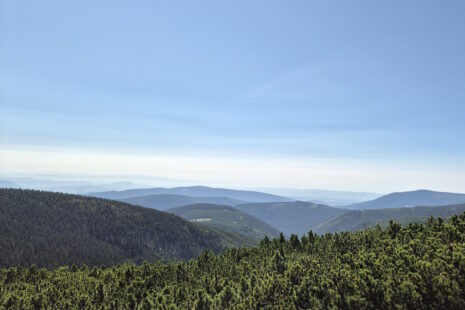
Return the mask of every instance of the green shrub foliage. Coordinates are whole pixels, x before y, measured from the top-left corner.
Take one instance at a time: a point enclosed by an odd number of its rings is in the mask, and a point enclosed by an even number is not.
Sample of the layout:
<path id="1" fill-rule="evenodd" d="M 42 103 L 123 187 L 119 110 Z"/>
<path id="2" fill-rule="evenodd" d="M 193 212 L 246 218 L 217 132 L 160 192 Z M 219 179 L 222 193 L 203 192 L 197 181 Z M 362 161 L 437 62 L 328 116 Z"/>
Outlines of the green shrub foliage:
<path id="1" fill-rule="evenodd" d="M 175 262 L 145 262 L 139 265 L 125 263 L 110 267 L 69 266 L 51 270 L 28 267 L 15 267 L 0 269 L 0 306 L 4 308 L 37 308 L 64 309 L 70 308 L 127 309 L 361 309 L 465 309 L 465 214 L 446 221 L 431 218 L 427 223 L 402 226 L 392 222 L 385 228 L 377 227 L 359 232 L 328 234 L 320 236 L 311 232 L 300 238 L 293 236 L 288 240 L 283 237 L 272 240 L 264 239 L 259 246 L 228 250 L 218 255 L 206 250 L 194 260 Z"/>

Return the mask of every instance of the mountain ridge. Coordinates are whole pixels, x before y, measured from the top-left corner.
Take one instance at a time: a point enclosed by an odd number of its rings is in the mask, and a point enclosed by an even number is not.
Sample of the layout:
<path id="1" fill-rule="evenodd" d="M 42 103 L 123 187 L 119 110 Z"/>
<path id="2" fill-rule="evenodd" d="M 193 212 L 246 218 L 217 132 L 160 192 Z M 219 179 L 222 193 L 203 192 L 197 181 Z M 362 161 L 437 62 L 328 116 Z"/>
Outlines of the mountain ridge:
<path id="1" fill-rule="evenodd" d="M 211 203 L 221 205 L 228 205 L 233 206 L 238 204 L 247 203 L 244 201 L 238 200 L 227 197 L 193 197 L 184 195 L 168 194 L 156 194 L 154 195 L 140 196 L 123 199 L 119 200 L 125 202 L 132 204 L 139 205 L 144 207 L 151 208 L 163 211 L 173 208 L 194 204 L 201 203 Z"/>
<path id="2" fill-rule="evenodd" d="M 323 221 L 341 214 L 349 210 L 309 202 L 297 201 L 295 202 L 263 203 L 257 203 L 241 204 L 234 207 L 240 210 L 256 217 L 281 231 L 286 235 L 296 234 L 299 235 L 305 235 L 316 225 Z"/>
<path id="3" fill-rule="evenodd" d="M 198 203 L 200 204 L 195 204 L 178 207 L 166 210 L 169 213 L 175 214 L 189 221 L 192 221 L 208 227 L 215 227 L 227 232 L 240 234 L 248 238 L 254 239 L 251 245 L 256 244 L 266 236 L 270 238 L 274 238 L 279 236 L 279 231 L 270 225 L 251 215 L 231 206 L 205 203 Z"/>
<path id="4" fill-rule="evenodd" d="M 369 201 L 343 206 L 343 208 L 354 210 L 376 209 L 393 208 L 398 208 L 420 206 L 435 206 L 465 203 L 465 194 L 459 193 L 441 192 L 423 189 L 403 192 L 394 192 Z"/>
<path id="5" fill-rule="evenodd" d="M 152 188 L 132 189 L 120 191 L 94 192 L 87 194 L 90 196 L 111 199 L 118 200 L 150 195 L 163 194 L 174 194 L 195 197 L 227 197 L 233 199 L 249 202 L 274 202 L 293 201 L 292 199 L 276 195 L 254 191 L 241 190 L 222 188 L 216 188 L 204 186 L 189 186 L 185 187 L 163 188 Z"/>

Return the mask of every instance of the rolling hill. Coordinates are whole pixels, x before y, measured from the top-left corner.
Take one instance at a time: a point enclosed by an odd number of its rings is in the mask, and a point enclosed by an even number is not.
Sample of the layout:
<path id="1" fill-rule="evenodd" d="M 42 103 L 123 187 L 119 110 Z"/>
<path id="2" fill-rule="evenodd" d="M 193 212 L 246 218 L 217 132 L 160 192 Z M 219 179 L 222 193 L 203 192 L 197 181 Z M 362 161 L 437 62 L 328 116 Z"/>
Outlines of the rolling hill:
<path id="1" fill-rule="evenodd" d="M 214 188 L 203 186 L 191 186 L 189 187 L 163 188 L 133 189 L 121 191 L 114 191 L 89 193 L 90 196 L 116 200 L 119 200 L 142 196 L 166 194 L 177 195 L 181 195 L 193 197 L 227 197 L 235 200 L 239 200 L 249 202 L 274 202 L 293 201 L 293 200 L 285 197 L 259 192 L 238 190 L 219 188 Z"/>
<path id="2" fill-rule="evenodd" d="M 179 207 L 167 210 L 167 212 L 175 214 L 189 221 L 197 223 L 206 226 L 218 228 L 225 232 L 232 234 L 239 234 L 250 240 L 250 244 L 256 244 L 266 236 L 273 238 L 277 237 L 279 235 L 279 231 L 273 227 L 254 217 L 235 208 L 225 205 L 207 204 L 197 204 Z"/>
<path id="3" fill-rule="evenodd" d="M 308 202 L 296 201 L 298 202 L 266 203 L 243 204 L 235 206 L 235 208 L 252 215 L 269 224 L 281 231 L 286 235 L 294 234 L 301 235 L 307 234 L 309 230 L 313 229 L 317 225 L 322 222 L 342 214 L 348 210 L 344 209 L 340 209 Z"/>
<path id="4" fill-rule="evenodd" d="M 465 203 L 465 194 L 438 192 L 427 190 L 416 190 L 418 191 L 400 192 L 388 194 L 373 200 L 346 206 L 344 208 L 355 210 L 375 209 L 394 208 L 398 208 L 420 206 L 434 206 L 458 204 Z"/>
<path id="5" fill-rule="evenodd" d="M 315 232 L 320 233 L 347 231 L 359 230 L 379 224 L 383 225 L 387 224 L 389 220 L 393 220 L 402 224 L 406 224 L 412 222 L 425 222 L 430 216 L 437 217 L 448 218 L 454 215 L 459 215 L 465 211 L 465 204 L 457 204 L 459 205 L 436 206 L 421 206 L 409 208 L 367 209 L 369 210 L 352 210 L 345 213 L 320 224 L 315 228 Z"/>
<path id="6" fill-rule="evenodd" d="M 228 205 L 232 206 L 246 202 L 225 197 L 194 197 L 182 195 L 166 194 L 159 194 L 157 195 L 139 196 L 130 198 L 122 199 L 120 200 L 128 203 L 150 208 L 156 209 L 161 211 L 177 207 L 193 204 L 203 203 L 207 203 L 223 205 Z"/>
<path id="7" fill-rule="evenodd" d="M 27 265 L 35 264 L 39 266 L 54 267 L 67 264 L 110 265 L 128 260 L 139 262 L 146 259 L 186 259 L 195 257 L 206 248 L 217 252 L 223 250 L 225 241 L 217 234 L 197 225 L 188 222 L 177 216 L 159 211 L 108 200 L 58 193 L 11 189 L 0 189 L 0 266 Z"/>

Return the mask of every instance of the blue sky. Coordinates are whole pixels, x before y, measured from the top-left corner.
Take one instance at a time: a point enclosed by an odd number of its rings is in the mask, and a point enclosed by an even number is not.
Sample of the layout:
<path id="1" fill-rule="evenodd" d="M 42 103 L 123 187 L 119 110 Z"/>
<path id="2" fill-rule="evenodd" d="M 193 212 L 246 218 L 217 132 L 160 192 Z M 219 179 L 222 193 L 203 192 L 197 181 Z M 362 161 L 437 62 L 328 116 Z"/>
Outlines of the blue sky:
<path id="1" fill-rule="evenodd" d="M 265 180 L 269 185 L 381 191 L 427 187 L 444 190 L 465 191 L 465 28 L 465 2 L 461 1 L 145 1 L 4 1 L 0 3 L 0 157 L 0 172 L 78 173 L 82 171 L 105 174 L 117 173 L 118 162 L 126 162 L 124 172 L 185 179 L 176 166 L 188 168 L 208 159 L 202 168 L 190 176 L 192 182 L 210 184 L 222 182 L 232 186 L 262 186 Z M 122 155 L 113 166 L 97 165 L 69 158 L 69 153 L 101 158 Z M 152 161 L 160 157 L 164 169 Z M 233 173 L 224 167 L 235 167 Z M 163 162 L 168 157 L 177 161 Z"/>

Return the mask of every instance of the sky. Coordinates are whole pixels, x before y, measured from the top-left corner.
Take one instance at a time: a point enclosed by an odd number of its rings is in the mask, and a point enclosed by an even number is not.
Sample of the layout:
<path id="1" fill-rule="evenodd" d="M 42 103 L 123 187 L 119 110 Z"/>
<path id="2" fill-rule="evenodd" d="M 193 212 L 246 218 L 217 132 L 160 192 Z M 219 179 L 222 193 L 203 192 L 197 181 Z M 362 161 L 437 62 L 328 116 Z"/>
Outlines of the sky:
<path id="1" fill-rule="evenodd" d="M 440 1 L 219 1 L 39 1 L 1 0 L 0 5 L 0 174 L 121 175 L 161 178 L 191 183 L 241 188 L 264 187 L 285 187 L 384 192 L 427 188 L 437 190 L 465 192 L 465 2 L 460 0 Z"/>

